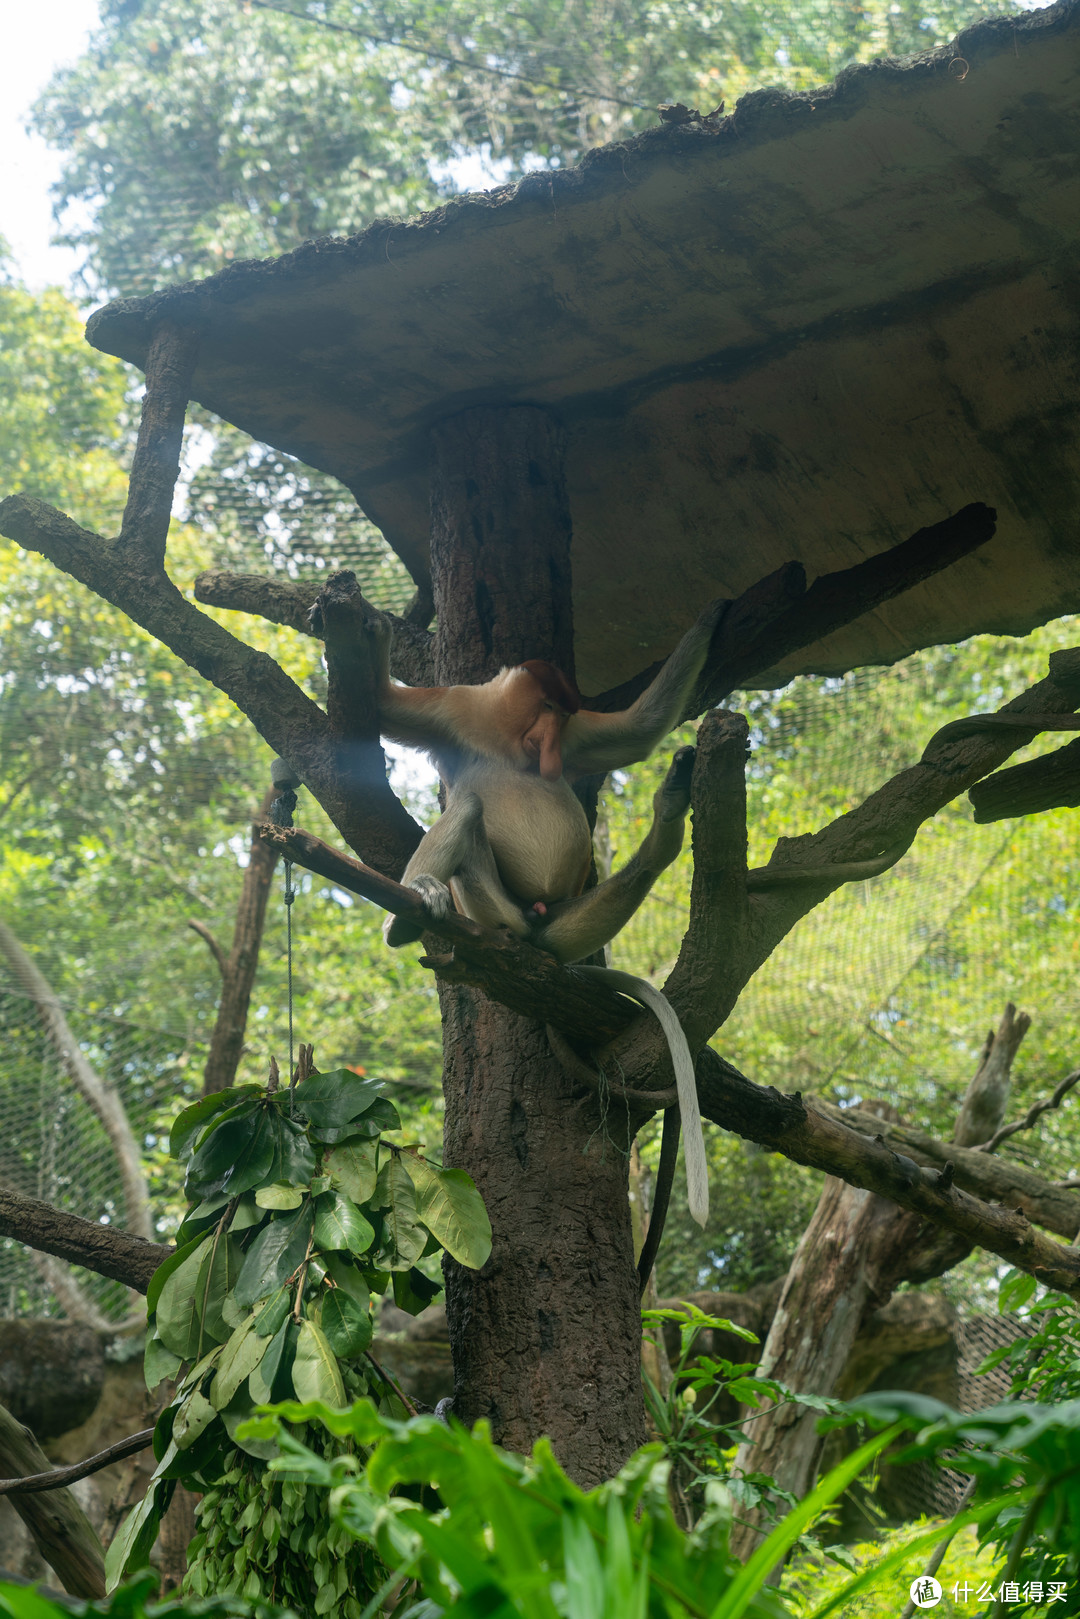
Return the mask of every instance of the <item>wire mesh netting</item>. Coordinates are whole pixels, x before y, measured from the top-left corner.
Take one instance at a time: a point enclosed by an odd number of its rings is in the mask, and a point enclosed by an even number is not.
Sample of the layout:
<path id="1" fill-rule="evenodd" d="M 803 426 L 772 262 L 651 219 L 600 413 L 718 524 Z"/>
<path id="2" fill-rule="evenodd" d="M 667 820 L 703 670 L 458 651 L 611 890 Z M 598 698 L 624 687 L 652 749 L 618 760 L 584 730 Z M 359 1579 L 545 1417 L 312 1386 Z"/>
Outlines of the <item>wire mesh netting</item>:
<path id="1" fill-rule="evenodd" d="M 10 1057 L 0 1080 L 4 1129 L 0 1137 L 0 1185 L 87 1219 L 126 1226 L 124 1189 L 112 1143 L 97 1113 L 79 1089 L 41 1023 L 37 1003 L 9 983 L 0 965 L 0 1038 Z M 166 1030 L 143 1030 L 121 1019 L 68 1004 L 63 1010 L 79 1045 L 99 1078 L 117 1094 L 151 1165 L 162 1157 L 156 1127 L 187 1063 L 197 1054 Z M 132 1308 L 128 1290 L 108 1279 L 46 1258 L 12 1239 L 0 1237 L 0 1316 L 71 1314 L 81 1303 L 107 1320 L 120 1321 Z M 152 1201 L 162 1206 L 178 1194 L 177 1178 L 165 1168 L 150 1176 Z"/>

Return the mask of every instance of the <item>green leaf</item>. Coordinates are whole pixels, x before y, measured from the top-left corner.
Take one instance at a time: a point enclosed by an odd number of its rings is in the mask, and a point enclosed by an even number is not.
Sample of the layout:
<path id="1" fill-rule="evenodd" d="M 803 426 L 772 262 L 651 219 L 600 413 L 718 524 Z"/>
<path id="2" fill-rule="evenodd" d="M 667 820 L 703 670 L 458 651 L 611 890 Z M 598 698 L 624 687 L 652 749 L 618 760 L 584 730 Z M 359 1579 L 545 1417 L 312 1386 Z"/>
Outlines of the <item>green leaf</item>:
<path id="1" fill-rule="evenodd" d="M 295 1323 L 287 1318 L 269 1341 L 264 1355 L 249 1377 L 248 1388 L 254 1404 L 269 1404 L 275 1399 L 275 1385 L 282 1370 L 291 1364 L 291 1354 L 297 1334 Z"/>
<path id="2" fill-rule="evenodd" d="M 425 1274 L 414 1266 L 407 1271 L 395 1271 L 392 1276 L 395 1305 L 415 1316 L 422 1312 L 442 1290 L 442 1285 L 429 1279 Z"/>
<path id="3" fill-rule="evenodd" d="M 234 1303 L 234 1292 L 244 1257 L 238 1244 L 229 1233 L 211 1245 L 211 1257 L 201 1283 L 202 1291 L 197 1302 L 201 1308 L 204 1339 L 225 1342 L 237 1322 L 227 1320 L 222 1311 L 227 1302 Z"/>
<path id="4" fill-rule="evenodd" d="M 999 1313 L 1006 1313 L 1017 1310 L 1029 1302 L 1035 1292 L 1037 1284 L 1035 1277 L 1025 1272 L 1011 1271 L 1000 1285 L 998 1303 Z"/>
<path id="5" fill-rule="evenodd" d="M 364 1272 L 341 1253 L 334 1253 L 325 1257 L 326 1273 L 336 1288 L 343 1290 L 365 1309 L 369 1308 L 371 1292 Z"/>
<path id="6" fill-rule="evenodd" d="M 203 1432 L 217 1414 L 213 1405 L 197 1388 L 178 1406 L 173 1425 L 172 1439 L 178 1450 L 186 1450 Z"/>
<path id="7" fill-rule="evenodd" d="M 380 1170 L 373 1205 L 385 1211 L 383 1219 L 385 1250 L 379 1256 L 379 1266 L 391 1270 L 407 1270 L 422 1253 L 427 1241 L 427 1232 L 420 1223 L 416 1195 L 412 1180 L 398 1153 L 393 1153 Z"/>
<path id="8" fill-rule="evenodd" d="M 203 1098 L 182 1110 L 173 1123 L 170 1134 L 170 1156 L 181 1161 L 189 1155 L 204 1124 L 218 1113 L 258 1097 L 259 1087 L 247 1085 L 224 1090 Z"/>
<path id="9" fill-rule="evenodd" d="M 313 1210 L 309 1201 L 302 1208 L 278 1217 L 258 1233 L 246 1255 L 235 1289 L 235 1297 L 238 1304 L 246 1307 L 281 1287 L 298 1269 L 305 1257 L 313 1230 Z"/>
<path id="10" fill-rule="evenodd" d="M 177 1246 L 184 1245 L 218 1223 L 230 1200 L 225 1194 L 220 1194 L 199 1204 L 187 1214 L 177 1231 L 176 1238 Z"/>
<path id="11" fill-rule="evenodd" d="M 257 1207 L 266 1210 L 291 1210 L 299 1207 L 304 1200 L 305 1192 L 302 1188 L 277 1183 L 255 1191 L 254 1198 Z"/>
<path id="12" fill-rule="evenodd" d="M 326 1073 L 313 1075 L 297 1088 L 296 1101 L 312 1125 L 323 1127 L 341 1126 L 369 1110 L 383 1090 L 383 1082 L 356 1075 L 345 1068 Z"/>
<path id="13" fill-rule="evenodd" d="M 192 1360 L 199 1351 L 201 1338 L 200 1326 L 206 1267 L 209 1262 L 213 1239 L 209 1236 L 200 1240 L 179 1264 L 172 1269 L 160 1291 L 155 1316 L 157 1334 L 164 1345 L 182 1360 Z"/>
<path id="14" fill-rule="evenodd" d="M 172 1254 L 157 1268 L 150 1280 L 146 1296 L 148 1315 L 153 1315 L 157 1308 L 161 1293 L 167 1280 L 206 1239 L 206 1233 L 193 1238 L 182 1246 L 176 1248 Z"/>
<path id="15" fill-rule="evenodd" d="M 320 1400 L 331 1406 L 344 1407 L 346 1403 L 345 1390 L 337 1360 L 323 1332 L 310 1319 L 302 1319 L 299 1325 L 299 1335 L 292 1371 L 292 1381 L 297 1398 L 303 1401 Z"/>
<path id="16" fill-rule="evenodd" d="M 232 1218 L 229 1228 L 232 1234 L 238 1235 L 254 1226 L 258 1225 L 265 1217 L 264 1211 L 257 1206 L 252 1194 L 248 1193 L 242 1196 Z"/>
<path id="17" fill-rule="evenodd" d="M 416 1189 L 420 1220 L 453 1258 L 468 1268 L 481 1269 L 491 1254 L 491 1226 L 482 1198 L 467 1173 L 459 1169 L 439 1168 L 413 1153 L 404 1152 L 400 1158 Z"/>
<path id="18" fill-rule="evenodd" d="M 249 1316 L 236 1330 L 225 1346 L 210 1391 L 210 1403 L 219 1412 L 230 1403 L 242 1383 L 246 1381 L 267 1351 L 269 1339 L 255 1332 L 255 1317 Z"/>
<path id="19" fill-rule="evenodd" d="M 232 1198 L 269 1180 L 286 1177 L 270 1174 L 275 1158 L 275 1138 L 269 1110 L 258 1102 L 239 1109 L 210 1129 L 190 1160 L 184 1190 L 189 1197 L 209 1198 L 220 1191 Z"/>
<path id="20" fill-rule="evenodd" d="M 378 1144 L 376 1140 L 355 1139 L 333 1147 L 324 1155 L 323 1170 L 330 1175 L 335 1185 L 358 1204 L 366 1203 L 374 1193 L 376 1184 Z"/>
<path id="21" fill-rule="evenodd" d="M 162 1380 L 174 1378 L 182 1363 L 180 1357 L 165 1347 L 155 1331 L 147 1336 L 144 1354 L 144 1377 L 147 1389 L 153 1392 Z"/>
<path id="22" fill-rule="evenodd" d="M 271 1337 L 276 1333 L 289 1314 L 292 1302 L 292 1290 L 287 1286 L 283 1286 L 270 1297 L 255 1314 L 254 1329 L 257 1335 L 264 1338 Z"/>
<path id="23" fill-rule="evenodd" d="M 307 1187 L 316 1171 L 316 1156 L 305 1127 L 299 1119 L 293 1120 L 278 1107 L 270 1112 L 269 1119 L 274 1147 L 272 1164 L 265 1178 L 267 1184 L 272 1182 Z"/>
<path id="24" fill-rule="evenodd" d="M 370 1344 L 373 1333 L 373 1319 L 369 1308 L 365 1308 L 343 1289 L 334 1287 L 321 1298 L 319 1306 L 318 1323 L 331 1349 L 339 1358 L 352 1359 L 364 1352 Z"/>
<path id="25" fill-rule="evenodd" d="M 340 1192 L 329 1191 L 320 1195 L 315 1202 L 315 1245 L 321 1252 L 346 1249 L 355 1254 L 366 1254 L 375 1238 L 374 1229 L 352 1199 Z"/>
<path id="26" fill-rule="evenodd" d="M 172 1486 L 159 1482 L 151 1484 L 143 1498 L 131 1511 L 111 1543 L 105 1557 L 106 1590 L 111 1593 L 128 1572 L 137 1572 L 149 1566 L 149 1554 L 156 1539 L 161 1518 L 172 1494 Z"/>
<path id="27" fill-rule="evenodd" d="M 400 1118 L 394 1105 L 384 1098 L 379 1098 L 366 1113 L 346 1124 L 339 1126 L 311 1126 L 310 1134 L 313 1140 L 329 1144 L 335 1144 L 354 1139 L 377 1137 L 382 1131 L 400 1129 Z"/>
<path id="28" fill-rule="evenodd" d="M 249 1393 L 243 1389 L 235 1396 L 231 1407 L 221 1413 L 221 1420 L 231 1442 L 247 1454 L 264 1461 L 272 1459 L 280 1454 L 280 1448 L 274 1440 L 239 1438 L 238 1431 L 252 1420 L 254 1405 Z"/>

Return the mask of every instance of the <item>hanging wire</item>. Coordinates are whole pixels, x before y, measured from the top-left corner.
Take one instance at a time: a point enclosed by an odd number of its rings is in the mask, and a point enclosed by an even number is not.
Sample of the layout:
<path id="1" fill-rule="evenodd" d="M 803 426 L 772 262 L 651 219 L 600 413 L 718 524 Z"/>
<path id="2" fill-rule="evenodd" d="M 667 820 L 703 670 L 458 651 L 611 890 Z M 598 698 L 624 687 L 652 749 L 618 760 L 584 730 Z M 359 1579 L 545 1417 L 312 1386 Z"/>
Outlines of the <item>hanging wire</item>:
<path id="1" fill-rule="evenodd" d="M 272 0 L 244 0 L 244 5 L 278 13 L 321 28 L 410 52 L 482 75 L 527 83 L 572 98 L 578 102 L 588 99 L 596 100 L 645 111 L 653 111 L 649 104 L 588 88 L 582 89 L 568 88 L 522 72 L 481 62 L 472 57 L 458 57 L 443 51 L 428 43 L 408 41 L 332 21 L 327 18 L 293 10 Z"/>

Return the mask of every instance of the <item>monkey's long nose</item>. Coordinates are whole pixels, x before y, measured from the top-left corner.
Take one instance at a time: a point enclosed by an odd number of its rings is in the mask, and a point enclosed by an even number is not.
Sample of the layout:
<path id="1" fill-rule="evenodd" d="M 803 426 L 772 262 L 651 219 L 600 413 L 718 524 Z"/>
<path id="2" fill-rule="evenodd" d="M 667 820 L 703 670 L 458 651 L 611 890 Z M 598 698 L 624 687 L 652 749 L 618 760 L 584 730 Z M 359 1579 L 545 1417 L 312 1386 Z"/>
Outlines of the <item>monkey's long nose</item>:
<path id="1" fill-rule="evenodd" d="M 556 782 L 562 775 L 561 741 L 562 719 L 558 714 L 552 712 L 541 715 L 530 731 L 529 741 L 534 745 L 539 744 L 539 766 L 542 779 Z"/>

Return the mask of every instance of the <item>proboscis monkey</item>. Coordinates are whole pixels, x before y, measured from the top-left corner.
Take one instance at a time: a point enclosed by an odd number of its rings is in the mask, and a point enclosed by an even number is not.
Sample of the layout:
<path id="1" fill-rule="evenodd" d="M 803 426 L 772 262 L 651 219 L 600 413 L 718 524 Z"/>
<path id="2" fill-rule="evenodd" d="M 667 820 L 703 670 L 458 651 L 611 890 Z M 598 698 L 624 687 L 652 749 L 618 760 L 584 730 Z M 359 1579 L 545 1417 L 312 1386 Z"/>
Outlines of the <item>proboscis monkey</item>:
<path id="1" fill-rule="evenodd" d="M 704 664 L 724 603 L 714 602 L 700 615 L 645 691 L 624 712 L 606 713 L 584 709 L 573 685 L 554 665 L 537 659 L 506 669 L 482 685 L 420 688 L 393 685 L 389 675 L 389 630 L 378 631 L 380 731 L 387 738 L 428 752 L 446 788 L 446 807 L 409 862 L 401 881 L 420 894 L 434 919 L 445 916 L 452 906 L 481 924 L 507 928 L 568 964 L 594 953 L 618 934 L 681 848 L 695 749 L 680 748 L 655 798 L 653 826 L 631 861 L 608 880 L 585 891 L 591 860 L 591 837 L 585 814 L 571 783 L 644 760 L 679 720 Z M 585 968 L 654 1010 L 666 1031 L 676 1072 L 691 1214 L 704 1226 L 708 1208 L 707 1176 L 693 1064 L 680 1026 L 668 1002 L 647 982 L 608 969 Z M 421 936 L 415 924 L 389 916 L 384 929 L 388 944 L 397 947 Z"/>

